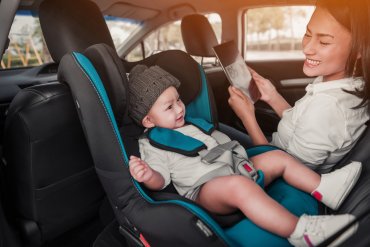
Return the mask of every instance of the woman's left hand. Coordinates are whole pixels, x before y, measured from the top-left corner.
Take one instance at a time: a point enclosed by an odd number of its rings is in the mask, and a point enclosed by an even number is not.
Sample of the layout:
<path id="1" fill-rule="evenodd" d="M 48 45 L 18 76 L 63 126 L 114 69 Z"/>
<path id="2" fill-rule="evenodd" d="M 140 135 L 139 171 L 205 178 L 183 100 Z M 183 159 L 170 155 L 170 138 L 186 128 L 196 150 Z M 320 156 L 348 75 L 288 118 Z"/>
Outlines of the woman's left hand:
<path id="1" fill-rule="evenodd" d="M 233 86 L 229 86 L 228 90 L 230 95 L 228 102 L 231 107 L 236 114 L 242 121 L 245 116 L 247 118 L 252 115 L 254 116 L 254 112 L 255 110 L 254 105 L 250 99 L 241 91 Z"/>

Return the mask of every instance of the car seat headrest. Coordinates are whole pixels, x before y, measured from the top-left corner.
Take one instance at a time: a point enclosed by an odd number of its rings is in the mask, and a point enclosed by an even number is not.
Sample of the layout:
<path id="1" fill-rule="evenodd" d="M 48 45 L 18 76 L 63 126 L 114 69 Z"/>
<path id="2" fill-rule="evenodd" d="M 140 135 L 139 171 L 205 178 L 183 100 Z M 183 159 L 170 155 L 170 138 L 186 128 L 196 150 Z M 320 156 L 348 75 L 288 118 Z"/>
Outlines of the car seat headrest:
<path id="1" fill-rule="evenodd" d="M 110 33 L 100 10 L 96 4 L 88 0 L 45 0 L 40 4 L 39 13 L 40 24 L 50 53 L 55 62 L 59 62 L 64 54 L 74 51 L 82 52 L 90 46 L 99 43 L 104 43 L 113 48 L 114 46 Z"/>
<path id="2" fill-rule="evenodd" d="M 109 46 L 105 44 L 97 44 L 90 47 L 85 50 L 84 55 L 89 58 L 94 65 L 100 77 L 103 82 L 109 98 L 111 106 L 115 116 L 118 126 L 120 126 L 128 121 L 128 96 L 129 98 L 127 83 L 127 78 L 122 61 L 118 56 L 115 50 Z"/>
<path id="3" fill-rule="evenodd" d="M 215 57 L 214 53 L 212 49 L 214 46 L 218 45 L 217 39 L 213 29 L 208 20 L 205 16 L 198 14 L 194 14 L 186 16 L 182 19 L 181 25 L 181 29 L 183 41 L 187 52 L 191 55 L 197 56 L 208 57 Z"/>

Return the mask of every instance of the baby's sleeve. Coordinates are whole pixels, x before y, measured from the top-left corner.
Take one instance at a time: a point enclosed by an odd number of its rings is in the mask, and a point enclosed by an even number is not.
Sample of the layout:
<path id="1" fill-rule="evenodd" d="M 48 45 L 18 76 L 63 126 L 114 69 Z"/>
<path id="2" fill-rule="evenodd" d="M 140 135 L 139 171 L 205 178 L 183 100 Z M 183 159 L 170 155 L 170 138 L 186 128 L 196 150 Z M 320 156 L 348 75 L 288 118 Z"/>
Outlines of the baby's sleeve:
<path id="1" fill-rule="evenodd" d="M 165 182 L 163 187 L 162 189 L 166 187 L 171 182 L 169 166 L 170 163 L 168 157 L 168 152 L 154 147 L 150 144 L 148 139 L 140 139 L 139 141 L 139 145 L 141 157 L 141 159 L 145 161 L 151 168 L 159 173 L 163 177 Z"/>

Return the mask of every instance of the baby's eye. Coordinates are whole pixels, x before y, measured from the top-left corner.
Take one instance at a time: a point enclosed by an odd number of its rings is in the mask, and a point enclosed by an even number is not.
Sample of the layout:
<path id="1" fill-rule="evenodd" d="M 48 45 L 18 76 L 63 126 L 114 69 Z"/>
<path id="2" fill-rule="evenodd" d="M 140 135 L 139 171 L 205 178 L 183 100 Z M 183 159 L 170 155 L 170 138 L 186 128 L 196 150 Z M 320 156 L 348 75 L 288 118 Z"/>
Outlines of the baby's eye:
<path id="1" fill-rule="evenodd" d="M 304 37 L 312 37 L 312 35 L 308 33 L 306 33 L 305 32 Z"/>
<path id="2" fill-rule="evenodd" d="M 169 110 L 173 108 L 173 107 L 174 106 L 170 105 L 165 109 L 168 110 Z"/>

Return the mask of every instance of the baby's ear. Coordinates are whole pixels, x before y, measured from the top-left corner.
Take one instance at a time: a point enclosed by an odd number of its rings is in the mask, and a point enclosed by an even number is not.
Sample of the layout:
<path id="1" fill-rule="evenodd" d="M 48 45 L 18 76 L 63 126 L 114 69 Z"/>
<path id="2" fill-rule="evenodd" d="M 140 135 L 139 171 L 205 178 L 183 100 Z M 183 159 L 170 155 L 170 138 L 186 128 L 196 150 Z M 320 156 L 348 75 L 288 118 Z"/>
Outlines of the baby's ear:
<path id="1" fill-rule="evenodd" d="M 143 118 L 142 123 L 142 125 L 146 128 L 151 128 L 155 126 L 154 123 L 153 123 L 148 115 L 147 115 Z"/>

